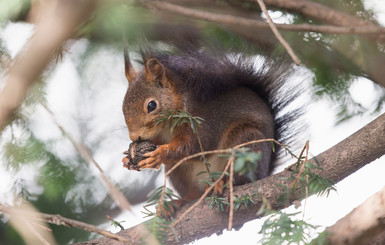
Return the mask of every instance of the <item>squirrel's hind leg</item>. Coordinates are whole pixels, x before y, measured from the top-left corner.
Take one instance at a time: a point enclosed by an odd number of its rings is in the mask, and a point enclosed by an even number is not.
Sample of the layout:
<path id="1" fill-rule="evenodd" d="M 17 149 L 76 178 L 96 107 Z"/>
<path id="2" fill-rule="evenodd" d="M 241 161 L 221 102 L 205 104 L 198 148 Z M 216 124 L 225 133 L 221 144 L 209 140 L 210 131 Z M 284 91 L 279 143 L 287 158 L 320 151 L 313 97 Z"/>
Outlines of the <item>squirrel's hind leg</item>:
<path id="1" fill-rule="evenodd" d="M 222 148 L 231 148 L 238 145 L 252 141 L 266 139 L 274 137 L 265 132 L 262 132 L 256 123 L 245 122 L 235 125 L 228 130 L 224 136 L 222 143 L 223 143 Z M 244 146 L 254 152 L 262 154 L 262 158 L 258 163 L 256 171 L 253 173 L 249 173 L 254 175 L 253 178 L 256 179 L 260 179 L 269 176 L 272 170 L 272 149 L 271 142 L 264 142 L 260 143 L 257 143 Z M 251 181 L 249 177 L 236 174 L 234 176 L 234 185 L 241 185 L 247 183 Z"/>

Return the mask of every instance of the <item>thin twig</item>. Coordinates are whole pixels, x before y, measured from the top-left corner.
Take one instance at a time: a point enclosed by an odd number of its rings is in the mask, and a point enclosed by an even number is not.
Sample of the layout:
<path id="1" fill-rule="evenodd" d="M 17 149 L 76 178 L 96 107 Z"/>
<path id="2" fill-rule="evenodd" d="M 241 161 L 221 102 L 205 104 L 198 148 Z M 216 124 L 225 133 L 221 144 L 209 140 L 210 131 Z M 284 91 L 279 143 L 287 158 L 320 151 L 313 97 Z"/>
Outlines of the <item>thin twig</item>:
<path id="1" fill-rule="evenodd" d="M 308 188 L 309 182 L 309 176 L 307 173 L 306 177 L 306 181 L 305 192 L 306 198 L 304 199 L 303 216 L 303 220 L 305 217 L 305 212 L 307 204 L 307 200 L 309 195 L 309 186 Z M 309 148 L 309 141 L 307 141 L 306 144 L 306 152 L 304 162 L 304 166 L 308 160 Z"/>
<path id="2" fill-rule="evenodd" d="M 113 224 L 114 225 L 118 226 L 121 230 L 124 230 L 124 228 L 121 224 L 120 222 L 116 221 L 108 215 L 106 215 L 107 219 L 110 220 Z"/>
<path id="3" fill-rule="evenodd" d="M 206 169 L 207 172 L 210 177 L 210 175 L 209 162 L 208 164 L 207 159 L 205 155 L 203 153 L 202 158 L 203 158 Z M 198 128 L 196 128 L 196 133 L 197 137 L 201 152 L 204 152 L 204 150 L 200 137 L 198 132 Z M 212 181 L 214 181 L 214 179 L 212 176 Z"/>
<path id="4" fill-rule="evenodd" d="M 271 29 L 276 37 L 279 41 L 284 47 L 287 51 L 290 56 L 297 66 L 301 64 L 301 61 L 296 55 L 290 46 L 287 42 L 279 32 L 273 21 L 270 16 L 264 3 L 263 0 L 257 0 L 258 3 L 261 9 L 265 15 L 268 21 L 268 23 Z"/>
<path id="5" fill-rule="evenodd" d="M 301 165 L 297 175 L 295 179 L 291 182 L 289 186 L 292 187 L 299 181 L 300 177 L 302 174 L 304 170 L 306 162 L 307 162 L 308 156 L 309 141 L 307 141 L 304 147 L 299 156 L 298 161 L 299 161 L 305 151 L 305 161 L 303 161 Z"/>
<path id="6" fill-rule="evenodd" d="M 164 203 L 164 199 L 166 188 L 167 179 L 165 175 L 164 177 L 164 182 L 163 186 L 162 191 L 159 202 L 159 206 L 162 206 Z"/>
<path id="7" fill-rule="evenodd" d="M 45 245 L 53 245 L 43 237 L 33 226 L 29 221 L 23 218 L 22 217 L 22 221 L 23 221 L 25 226 L 31 231 L 33 235 L 37 237 L 40 242 Z"/>
<path id="8" fill-rule="evenodd" d="M 284 148 L 292 157 L 297 158 L 287 147 L 276 140 L 271 138 L 269 139 L 255 140 L 247 142 L 237 145 L 232 148 L 223 149 L 217 150 L 213 150 L 209 151 L 201 152 L 185 157 L 179 161 L 171 168 L 166 172 L 165 176 L 167 176 L 171 174 L 175 169 L 188 160 L 204 155 L 217 154 L 226 153 L 230 153 L 235 149 L 243 147 L 252 144 L 267 142 L 273 142 Z"/>
<path id="9" fill-rule="evenodd" d="M 231 157 L 230 161 L 231 161 L 230 165 L 230 169 L 229 186 L 230 204 L 229 216 L 228 225 L 228 230 L 231 231 L 232 229 L 233 220 L 234 206 L 233 186 L 233 182 L 234 166 L 234 157 Z"/>
<path id="10" fill-rule="evenodd" d="M 89 165 L 94 165 L 98 169 L 100 176 L 102 180 L 106 186 L 111 196 L 118 205 L 122 211 L 125 210 L 132 211 L 129 203 L 125 196 L 121 192 L 110 180 L 106 175 L 87 148 L 84 144 L 75 140 L 64 128 L 57 120 L 54 113 L 52 111 L 45 103 L 41 102 L 40 103 L 50 116 L 52 120 L 60 130 L 65 137 L 67 137 L 83 158 Z"/>

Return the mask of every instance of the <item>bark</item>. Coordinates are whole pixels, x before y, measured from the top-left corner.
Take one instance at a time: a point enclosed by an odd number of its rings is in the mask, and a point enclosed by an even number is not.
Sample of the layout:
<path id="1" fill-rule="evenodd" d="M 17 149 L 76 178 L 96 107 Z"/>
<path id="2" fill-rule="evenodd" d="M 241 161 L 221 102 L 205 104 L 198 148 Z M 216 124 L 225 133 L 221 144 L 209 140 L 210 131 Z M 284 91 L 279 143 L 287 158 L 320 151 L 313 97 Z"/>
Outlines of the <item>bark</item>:
<path id="1" fill-rule="evenodd" d="M 385 113 L 360 130 L 331 148 L 320 154 L 316 157 L 323 169 L 319 173 L 335 182 L 338 182 L 374 160 L 385 154 Z M 214 210 L 208 207 L 207 203 L 202 203 L 190 213 L 179 223 L 175 227 L 175 231 L 178 236 L 179 242 L 176 241 L 172 232 L 169 233 L 168 244 L 181 244 L 190 242 L 222 231 L 227 227 L 228 217 L 228 213 L 218 213 Z M 234 188 L 234 195 L 241 196 L 245 194 L 251 195 L 257 193 L 264 197 L 269 201 L 273 208 L 280 208 L 277 198 L 283 193 L 283 189 L 276 185 L 281 184 L 288 185 L 290 181 L 283 179 L 291 177 L 292 173 L 289 169 L 284 171 L 259 181 Z M 256 205 L 249 208 L 242 208 L 234 213 L 233 227 L 240 227 L 246 222 L 257 218 L 256 213 L 259 209 L 262 203 L 261 198 L 257 196 L 254 200 Z M 139 239 L 139 228 L 136 226 L 120 232 L 119 235 L 133 239 Z M 299 185 L 290 200 L 291 202 L 305 198 L 305 190 Z M 92 241 L 92 244 L 119 244 L 107 238 L 102 238 Z M 187 209 L 194 203 L 188 203 L 179 210 L 176 214 L 176 219 Z M 87 244 L 90 242 L 78 243 L 78 245 Z"/>

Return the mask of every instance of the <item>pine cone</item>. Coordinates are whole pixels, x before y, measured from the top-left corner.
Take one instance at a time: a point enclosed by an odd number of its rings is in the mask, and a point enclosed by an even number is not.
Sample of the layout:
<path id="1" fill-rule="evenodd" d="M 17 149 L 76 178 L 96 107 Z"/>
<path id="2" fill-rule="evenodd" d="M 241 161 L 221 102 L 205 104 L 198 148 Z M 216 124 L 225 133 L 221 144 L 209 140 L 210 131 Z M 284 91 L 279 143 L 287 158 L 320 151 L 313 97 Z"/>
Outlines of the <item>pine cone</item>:
<path id="1" fill-rule="evenodd" d="M 143 140 L 145 141 L 139 141 L 130 143 L 129 148 L 128 150 L 123 153 L 127 155 L 124 159 L 125 160 L 123 166 L 129 169 L 130 170 L 136 170 L 140 171 L 140 166 L 139 168 L 138 163 L 142 160 L 146 158 L 143 155 L 148 152 L 154 151 L 157 147 L 152 141 L 148 140 Z"/>

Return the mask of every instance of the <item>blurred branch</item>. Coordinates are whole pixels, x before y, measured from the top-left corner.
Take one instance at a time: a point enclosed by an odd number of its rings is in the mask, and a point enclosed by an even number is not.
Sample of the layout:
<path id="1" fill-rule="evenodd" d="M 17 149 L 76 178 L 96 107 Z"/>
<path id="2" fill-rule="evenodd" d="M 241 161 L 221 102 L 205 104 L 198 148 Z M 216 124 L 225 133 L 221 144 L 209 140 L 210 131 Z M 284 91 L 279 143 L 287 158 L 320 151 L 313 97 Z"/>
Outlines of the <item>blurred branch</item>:
<path id="1" fill-rule="evenodd" d="M 75 140 L 63 127 L 56 119 L 54 114 L 48 107 L 48 106 L 43 103 L 41 103 L 44 108 L 49 114 L 54 122 L 60 130 L 64 136 L 66 136 L 71 142 L 79 153 L 83 158 L 89 165 L 93 164 L 98 170 L 101 178 L 108 190 L 108 192 L 118 205 L 122 211 L 126 210 L 128 211 L 132 211 L 130 205 L 130 204 L 126 198 L 122 193 L 110 180 L 106 175 L 87 148 L 84 144 Z M 155 238 L 148 230 L 143 224 L 138 224 L 138 239 L 144 240 L 148 244 L 159 244 Z"/>
<path id="2" fill-rule="evenodd" d="M 301 63 L 300 59 L 298 58 L 290 46 L 282 36 L 277 29 L 277 28 L 270 16 L 263 1 L 264 0 L 257 0 L 259 5 L 261 9 L 265 15 L 268 21 L 268 23 L 271 29 L 276 37 L 284 47 L 292 59 L 295 63 L 295 64 L 300 65 Z"/>
<path id="3" fill-rule="evenodd" d="M 16 208 L 7 207 L 1 204 L 0 205 L 0 212 L 10 215 L 10 222 L 12 226 L 20 235 L 24 241 L 28 245 L 32 245 L 39 244 L 50 245 L 57 244 L 55 240 L 52 235 L 51 231 L 46 223 L 42 222 L 42 217 L 40 213 L 29 203 L 22 200 L 17 200 L 21 203 L 20 207 Z M 26 215 L 27 212 L 30 215 Z M 35 228 L 41 228 L 38 230 Z"/>
<path id="4" fill-rule="evenodd" d="M 326 228 L 328 243 L 338 245 L 340 244 L 351 245 L 368 244 L 375 236 L 385 231 L 385 186 L 383 189 L 369 198 L 363 203 L 333 225 L 333 226 Z"/>
<path id="5" fill-rule="evenodd" d="M 197 19 L 219 23 L 233 25 L 239 25 L 243 27 L 268 29 L 270 28 L 269 24 L 263 21 L 260 21 L 247 18 L 239 17 L 227 14 L 221 14 L 188 8 L 178 5 L 165 2 L 156 1 L 140 0 L 141 4 L 142 3 L 150 9 L 154 9 L 166 11 L 185 16 L 191 17 Z M 316 32 L 334 34 L 355 34 L 359 35 L 380 34 L 385 34 L 385 28 L 376 25 L 364 26 L 348 26 L 348 27 L 328 25 L 293 24 L 276 24 L 277 28 L 284 31 L 307 32 Z"/>
<path id="6" fill-rule="evenodd" d="M 74 34 L 75 30 L 83 21 L 87 20 L 97 5 L 97 1 L 93 0 L 70 1 L 64 0 L 53 0 L 47 2 L 45 7 L 41 14 L 42 18 L 38 22 L 36 26 L 36 31 L 31 39 L 28 41 L 23 50 L 16 58 L 14 62 L 11 66 L 5 78 L 5 86 L 0 93 L 0 130 L 6 125 L 11 115 L 20 105 L 26 96 L 31 86 L 51 60 L 55 51 L 59 50 L 63 43 Z"/>
<path id="7" fill-rule="evenodd" d="M 40 221 L 38 222 L 44 221 L 53 224 L 57 225 L 61 225 L 69 227 L 73 227 L 84 230 L 97 233 L 106 237 L 108 237 L 117 241 L 123 242 L 127 243 L 129 240 L 123 237 L 89 224 L 79 221 L 63 217 L 59 215 L 55 215 L 36 212 L 32 212 L 28 210 L 23 206 L 19 208 L 11 207 L 7 207 L 0 204 L 0 212 L 8 214 L 13 218 L 23 219 L 23 225 L 26 225 L 26 220 L 30 225 L 34 221 Z M 47 243 L 50 244 L 52 243 Z"/>
<path id="8" fill-rule="evenodd" d="M 314 19 L 337 26 L 369 26 L 378 27 L 377 25 L 359 18 L 345 13 L 316 2 L 305 0 L 289 0 L 291 1 L 283 0 L 264 0 L 265 4 L 269 6 L 274 7 L 285 9 L 290 11 L 295 12 Z M 259 0 L 257 0 L 251 0 L 255 2 Z"/>
<path id="9" fill-rule="evenodd" d="M 60 130 L 64 136 L 68 138 L 73 145 L 86 162 L 90 165 L 94 165 L 98 169 L 100 176 L 102 180 L 106 186 L 111 196 L 115 201 L 123 212 L 125 210 L 132 211 L 129 203 L 125 196 L 121 192 L 110 180 L 105 174 L 100 166 L 93 157 L 92 155 L 84 144 L 75 140 L 64 128 L 56 119 L 54 114 L 46 104 L 42 103 L 41 104 L 48 113 L 53 121 Z"/>

